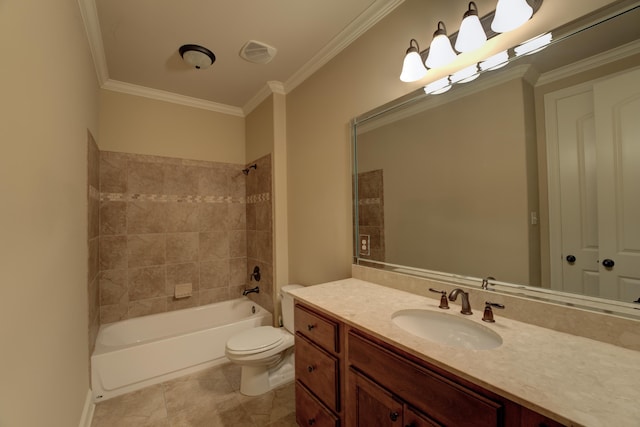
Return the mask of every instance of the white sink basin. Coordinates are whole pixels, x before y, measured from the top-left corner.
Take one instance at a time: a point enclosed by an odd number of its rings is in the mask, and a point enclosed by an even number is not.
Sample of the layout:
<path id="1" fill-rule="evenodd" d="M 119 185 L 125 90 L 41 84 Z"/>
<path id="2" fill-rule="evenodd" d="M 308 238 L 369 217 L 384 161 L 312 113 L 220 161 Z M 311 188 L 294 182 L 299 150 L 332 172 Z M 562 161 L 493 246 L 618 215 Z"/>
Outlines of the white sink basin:
<path id="1" fill-rule="evenodd" d="M 483 350 L 497 348 L 502 344 L 502 338 L 494 331 L 484 326 L 465 318 L 445 313 L 427 310 L 412 309 L 395 312 L 392 316 L 392 321 L 401 328 L 415 335 L 440 344 L 460 348 Z"/>

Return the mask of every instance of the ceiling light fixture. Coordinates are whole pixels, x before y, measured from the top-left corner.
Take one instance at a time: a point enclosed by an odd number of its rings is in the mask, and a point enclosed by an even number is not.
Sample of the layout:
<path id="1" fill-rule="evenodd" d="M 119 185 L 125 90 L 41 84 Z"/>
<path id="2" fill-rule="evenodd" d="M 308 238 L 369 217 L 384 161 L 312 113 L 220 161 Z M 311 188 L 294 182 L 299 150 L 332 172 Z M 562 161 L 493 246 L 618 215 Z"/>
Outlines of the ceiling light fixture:
<path id="1" fill-rule="evenodd" d="M 478 9 L 474 2 L 470 2 L 467 11 L 464 13 L 456 41 L 455 48 L 458 52 L 468 52 L 481 48 L 488 39 L 478 16 Z"/>
<path id="2" fill-rule="evenodd" d="M 514 48 L 515 54 L 517 56 L 521 56 L 535 53 L 547 47 L 551 43 L 552 39 L 552 33 L 549 32 L 531 39 Z"/>
<path id="3" fill-rule="evenodd" d="M 428 95 L 435 95 L 444 93 L 451 89 L 451 84 L 448 77 L 445 77 L 428 84 L 424 88 L 424 92 Z"/>
<path id="4" fill-rule="evenodd" d="M 498 0 L 494 18 L 491 26 L 492 30 L 498 33 L 502 33 L 514 30 L 518 28 L 528 21 L 533 16 L 533 8 L 528 4 L 526 0 Z"/>
<path id="5" fill-rule="evenodd" d="M 503 67 L 507 64 L 509 60 L 509 56 L 506 50 L 493 55 L 490 57 L 479 63 L 480 70 L 485 71 L 498 69 Z"/>
<path id="6" fill-rule="evenodd" d="M 416 81 L 424 77 L 427 72 L 419 52 L 420 52 L 418 43 L 415 39 L 411 39 L 409 48 L 407 49 L 403 64 L 400 80 L 404 82 L 411 82 Z"/>
<path id="7" fill-rule="evenodd" d="M 456 72 L 450 76 L 450 80 L 452 84 L 459 83 L 465 83 L 470 82 L 474 80 L 479 76 L 477 63 L 472 65 L 464 68 Z"/>
<path id="8" fill-rule="evenodd" d="M 452 47 L 450 39 L 447 37 L 445 24 L 439 20 L 437 28 L 433 35 L 433 39 L 431 43 L 428 56 L 424 64 L 429 68 L 433 68 L 442 67 L 447 65 L 455 60 L 457 55 L 456 54 Z"/>
<path id="9" fill-rule="evenodd" d="M 184 61 L 197 69 L 205 69 L 211 66 L 215 62 L 216 58 L 213 52 L 206 48 L 195 44 L 185 44 L 179 48 L 179 52 Z"/>

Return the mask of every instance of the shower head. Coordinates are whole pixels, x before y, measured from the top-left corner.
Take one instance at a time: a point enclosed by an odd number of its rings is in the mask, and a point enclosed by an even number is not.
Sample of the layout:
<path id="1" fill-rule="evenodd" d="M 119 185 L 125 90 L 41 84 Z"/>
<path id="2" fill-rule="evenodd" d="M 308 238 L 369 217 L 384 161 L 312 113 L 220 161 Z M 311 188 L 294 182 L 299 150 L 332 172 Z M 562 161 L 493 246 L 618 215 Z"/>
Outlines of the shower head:
<path id="1" fill-rule="evenodd" d="M 251 168 L 252 169 L 257 169 L 257 164 L 254 164 L 243 170 L 241 171 L 246 175 L 248 175 Z"/>

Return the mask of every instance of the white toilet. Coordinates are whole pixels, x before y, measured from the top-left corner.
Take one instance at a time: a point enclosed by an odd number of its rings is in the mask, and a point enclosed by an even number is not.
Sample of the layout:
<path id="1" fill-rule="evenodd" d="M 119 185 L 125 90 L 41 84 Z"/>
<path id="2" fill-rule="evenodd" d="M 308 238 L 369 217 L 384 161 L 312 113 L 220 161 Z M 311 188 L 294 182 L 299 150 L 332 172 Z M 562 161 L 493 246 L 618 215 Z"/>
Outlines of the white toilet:
<path id="1" fill-rule="evenodd" d="M 294 354 L 293 350 L 294 342 L 294 309 L 293 296 L 289 294 L 290 290 L 303 287 L 299 285 L 288 285 L 282 287 L 280 293 L 283 327 L 277 328 L 270 326 L 263 326 L 249 329 L 232 336 L 226 343 L 225 353 L 228 359 L 242 367 L 240 392 L 245 395 L 252 396 L 257 396 L 294 379 Z"/>

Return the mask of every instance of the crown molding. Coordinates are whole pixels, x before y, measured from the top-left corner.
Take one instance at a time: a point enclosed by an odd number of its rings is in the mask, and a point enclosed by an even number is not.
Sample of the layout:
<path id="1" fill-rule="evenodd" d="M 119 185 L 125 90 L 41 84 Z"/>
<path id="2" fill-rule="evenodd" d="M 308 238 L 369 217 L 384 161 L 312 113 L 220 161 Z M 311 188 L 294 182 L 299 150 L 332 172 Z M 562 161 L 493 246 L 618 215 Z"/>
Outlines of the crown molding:
<path id="1" fill-rule="evenodd" d="M 640 40 L 636 40 L 621 46 L 599 54 L 594 55 L 590 57 L 556 69 L 541 75 L 537 82 L 536 86 L 545 85 L 556 81 L 562 79 L 573 76 L 581 72 L 587 71 L 612 62 L 640 53 Z"/>
<path id="2" fill-rule="evenodd" d="M 190 97 L 169 92 L 109 79 L 101 86 L 104 89 L 134 95 L 148 98 L 207 110 L 237 116 L 244 117 L 245 115 L 241 108 L 204 100 L 199 98 Z"/>
<path id="3" fill-rule="evenodd" d="M 404 0 L 377 0 L 362 14 L 351 23 L 335 37 L 329 43 L 290 78 L 284 83 L 270 81 L 241 108 L 185 96 L 173 93 L 110 79 L 95 0 L 78 0 L 81 14 L 85 27 L 100 87 L 105 89 L 189 106 L 243 117 L 255 108 L 272 93 L 286 94 L 295 88 L 348 46 L 370 28 L 404 2 Z"/>
<path id="4" fill-rule="evenodd" d="M 106 57 L 103 46 L 103 42 L 101 34 L 101 30 L 95 0 L 77 0 L 86 32 L 99 84 L 102 87 L 109 78 Z"/>
<path id="5" fill-rule="evenodd" d="M 288 93 L 317 71 L 369 29 L 403 3 L 405 0 L 394 0 L 390 1 L 380 0 L 376 0 L 366 11 L 353 21 L 305 64 L 288 79 L 284 84 L 285 91 Z"/>

